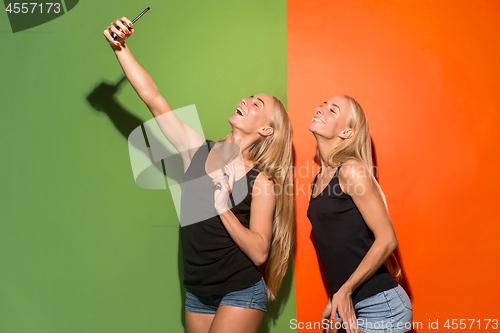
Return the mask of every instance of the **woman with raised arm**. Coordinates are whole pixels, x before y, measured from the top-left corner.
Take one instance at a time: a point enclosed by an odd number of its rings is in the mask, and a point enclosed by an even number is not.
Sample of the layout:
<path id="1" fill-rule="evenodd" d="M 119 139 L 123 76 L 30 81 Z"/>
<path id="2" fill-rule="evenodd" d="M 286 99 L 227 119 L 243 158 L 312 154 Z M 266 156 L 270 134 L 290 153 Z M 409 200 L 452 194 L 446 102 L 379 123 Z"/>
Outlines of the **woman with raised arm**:
<path id="1" fill-rule="evenodd" d="M 321 170 L 313 181 L 311 197 L 307 214 L 312 225 L 318 251 L 330 289 L 330 299 L 322 315 L 322 323 L 328 323 L 331 332 L 336 332 L 338 328 L 344 327 L 348 333 L 361 331 L 366 333 L 385 332 L 406 332 L 411 328 L 412 310 L 409 298 L 397 281 L 402 272 L 394 257 L 392 262 L 389 258 L 398 244 L 393 226 L 389 217 L 384 195 L 372 172 L 371 141 L 367 119 L 360 105 L 350 96 L 337 96 L 331 98 L 318 107 L 314 113 L 309 128 L 317 140 L 317 154 L 321 162 Z M 334 325 L 329 321 L 335 319 Z"/>
<path id="2" fill-rule="evenodd" d="M 194 130 L 177 118 L 167 102 L 159 92 L 152 78 L 136 61 L 127 45 L 126 41 L 134 31 L 132 24 L 125 16 L 114 22 L 103 32 L 114 52 L 128 80 L 155 117 L 161 130 L 181 155 L 184 163 L 184 181 L 182 185 L 180 230 L 184 264 L 184 285 L 186 289 L 186 329 L 188 333 L 221 332 L 257 332 L 266 309 L 267 300 L 275 297 L 287 268 L 292 241 L 294 221 L 293 210 L 292 154 L 291 125 L 284 106 L 278 98 L 264 93 L 242 99 L 229 119 L 232 130 L 226 138 L 218 142 L 206 140 Z M 246 190 L 245 195 L 235 201 L 233 197 L 237 188 Z M 238 154 L 234 153 L 233 147 L 237 147 Z"/>

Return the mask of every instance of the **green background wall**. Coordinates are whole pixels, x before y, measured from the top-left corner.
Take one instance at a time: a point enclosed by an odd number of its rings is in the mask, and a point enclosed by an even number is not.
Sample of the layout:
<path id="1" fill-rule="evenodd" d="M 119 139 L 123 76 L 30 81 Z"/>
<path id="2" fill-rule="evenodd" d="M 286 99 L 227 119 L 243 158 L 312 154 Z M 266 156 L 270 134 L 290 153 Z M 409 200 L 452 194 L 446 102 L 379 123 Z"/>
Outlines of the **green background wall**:
<path id="1" fill-rule="evenodd" d="M 160 90 L 174 108 L 196 104 L 206 137 L 218 140 L 231 130 L 227 121 L 240 99 L 261 92 L 275 94 L 286 103 L 286 1 L 141 1 L 94 1 L 80 1 L 75 8 L 55 20 L 22 32 L 12 33 L 6 13 L 0 14 L 1 135 L 0 268 L 0 331 L 8 333 L 76 332 L 183 332 L 183 292 L 179 262 L 178 223 L 169 190 L 146 190 L 135 185 L 130 164 L 126 137 L 134 128 L 153 117 L 126 80 L 102 32 L 115 18 L 126 16 L 131 19 L 149 5 L 152 9 L 135 25 L 136 31 L 127 43 L 137 59 L 155 80 Z M 296 317 L 292 266 L 277 301 L 270 304 L 260 332 L 290 332 L 289 320 Z"/>

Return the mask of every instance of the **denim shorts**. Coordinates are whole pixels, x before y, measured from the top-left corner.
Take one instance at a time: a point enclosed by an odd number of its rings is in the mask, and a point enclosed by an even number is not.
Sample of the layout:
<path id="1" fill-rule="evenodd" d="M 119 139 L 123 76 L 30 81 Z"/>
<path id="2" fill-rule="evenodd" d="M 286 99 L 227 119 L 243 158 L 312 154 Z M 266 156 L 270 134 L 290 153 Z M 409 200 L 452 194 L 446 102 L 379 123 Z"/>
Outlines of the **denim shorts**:
<path id="1" fill-rule="evenodd" d="M 381 292 L 375 295 L 360 301 L 354 307 L 359 328 L 362 332 L 369 333 L 402 333 L 411 330 L 413 314 L 411 303 L 409 297 L 402 287 L 399 284 L 397 287 Z M 337 311 L 336 317 L 336 321 L 342 322 Z"/>
<path id="2" fill-rule="evenodd" d="M 189 312 L 207 314 L 215 314 L 219 305 L 225 305 L 245 308 L 256 309 L 266 312 L 267 310 L 267 288 L 263 278 L 254 285 L 248 288 L 224 294 L 210 295 L 207 296 L 194 294 L 194 293 L 186 289 L 186 297 L 185 310 Z"/>

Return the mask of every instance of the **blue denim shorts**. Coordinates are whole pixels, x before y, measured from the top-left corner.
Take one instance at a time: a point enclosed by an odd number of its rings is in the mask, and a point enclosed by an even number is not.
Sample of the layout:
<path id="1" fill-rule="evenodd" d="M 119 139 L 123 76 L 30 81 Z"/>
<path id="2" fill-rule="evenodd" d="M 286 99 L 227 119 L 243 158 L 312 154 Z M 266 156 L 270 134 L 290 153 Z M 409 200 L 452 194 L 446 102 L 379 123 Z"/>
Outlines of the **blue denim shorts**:
<path id="1" fill-rule="evenodd" d="M 402 333 L 411 330 L 413 314 L 411 303 L 409 297 L 402 287 L 399 284 L 398 286 L 370 297 L 358 302 L 354 307 L 358 325 L 361 331 L 367 333 Z M 342 322 L 337 311 L 336 317 L 336 321 Z"/>
<path id="2" fill-rule="evenodd" d="M 224 294 L 211 295 L 207 296 L 194 294 L 194 293 L 186 289 L 186 297 L 185 310 L 189 312 L 207 314 L 215 314 L 219 305 L 226 305 L 260 310 L 266 312 L 267 310 L 267 288 L 263 278 L 254 285 L 248 288 Z"/>

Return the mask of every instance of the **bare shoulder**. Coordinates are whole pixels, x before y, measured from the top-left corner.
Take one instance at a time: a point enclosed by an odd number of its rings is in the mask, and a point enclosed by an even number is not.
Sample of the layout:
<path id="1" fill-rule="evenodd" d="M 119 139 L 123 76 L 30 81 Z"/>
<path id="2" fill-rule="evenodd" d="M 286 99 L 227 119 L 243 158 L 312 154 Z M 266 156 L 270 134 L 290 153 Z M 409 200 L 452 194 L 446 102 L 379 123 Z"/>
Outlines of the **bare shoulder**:
<path id="1" fill-rule="evenodd" d="M 341 168 L 339 172 L 339 176 L 341 179 L 348 180 L 352 182 L 361 182 L 365 180 L 365 179 L 369 181 L 371 177 L 369 171 L 366 166 L 359 162 L 354 160 L 349 160 L 343 164 L 342 164 Z"/>
<path id="2" fill-rule="evenodd" d="M 260 172 L 257 176 L 254 182 L 252 194 L 261 194 L 274 195 L 274 182 L 270 179 L 262 172 Z"/>
<path id="3" fill-rule="evenodd" d="M 343 164 L 339 172 L 339 180 L 342 186 L 342 189 L 348 194 L 352 196 L 356 192 L 356 188 L 361 186 L 365 187 L 372 187 L 372 178 L 369 171 L 366 166 L 359 162 L 354 160 L 349 160 Z"/>

